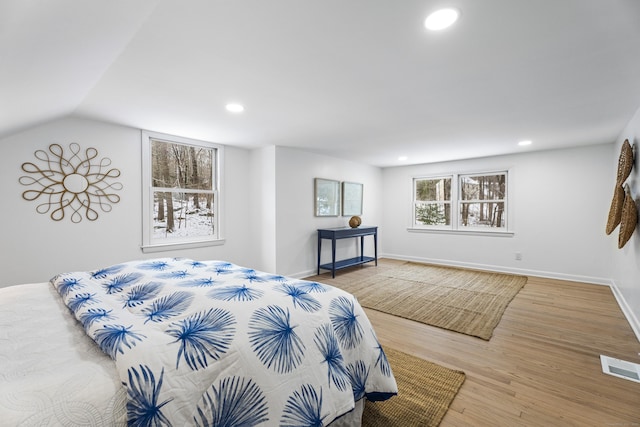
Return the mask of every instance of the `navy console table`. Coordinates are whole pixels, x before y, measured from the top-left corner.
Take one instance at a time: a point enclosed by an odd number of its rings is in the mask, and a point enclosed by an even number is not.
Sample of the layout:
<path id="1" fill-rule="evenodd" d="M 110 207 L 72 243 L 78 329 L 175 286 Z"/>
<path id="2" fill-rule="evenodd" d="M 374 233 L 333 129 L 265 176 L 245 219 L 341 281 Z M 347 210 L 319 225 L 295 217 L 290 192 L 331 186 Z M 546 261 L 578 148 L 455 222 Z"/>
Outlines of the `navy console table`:
<path id="1" fill-rule="evenodd" d="M 377 267 L 377 226 L 362 226 L 355 228 L 346 227 L 323 229 L 318 229 L 318 263 L 317 274 L 320 274 L 320 269 L 332 270 L 332 277 L 335 277 L 336 270 L 370 262 L 374 260 Z M 336 261 L 336 240 L 348 238 L 357 238 L 360 237 L 360 256 L 352 258 Z M 321 264 L 321 253 L 322 239 L 330 239 L 332 242 L 332 263 Z M 369 235 L 373 236 L 374 242 L 374 257 L 364 256 L 364 237 Z"/>

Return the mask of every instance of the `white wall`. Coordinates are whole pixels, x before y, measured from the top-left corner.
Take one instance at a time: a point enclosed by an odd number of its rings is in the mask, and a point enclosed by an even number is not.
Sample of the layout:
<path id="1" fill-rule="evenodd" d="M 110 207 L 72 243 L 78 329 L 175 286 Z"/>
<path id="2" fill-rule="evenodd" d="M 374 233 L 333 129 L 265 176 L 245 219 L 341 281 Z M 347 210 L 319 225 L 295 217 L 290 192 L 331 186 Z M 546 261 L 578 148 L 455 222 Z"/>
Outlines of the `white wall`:
<path id="1" fill-rule="evenodd" d="M 224 259 L 243 265 L 250 265 L 254 258 L 249 227 L 249 180 L 245 170 L 249 162 L 249 151 L 230 147 L 225 150 L 225 209 L 222 213 L 226 243 L 220 246 L 196 249 L 143 254 L 140 248 L 142 236 L 141 221 L 141 155 L 140 130 L 77 118 L 70 117 L 51 122 L 4 138 L 0 142 L 2 153 L 0 160 L 0 192 L 1 196 L 0 221 L 2 228 L 0 264 L 3 274 L 0 287 L 22 283 L 47 281 L 55 274 L 66 271 L 91 269 L 133 259 L 167 256 L 179 256 L 197 259 Z M 74 141 L 84 149 L 92 147 L 97 149 L 99 158 L 109 157 L 112 162 L 111 166 L 122 171 L 118 180 L 124 187 L 119 193 L 121 199 L 109 213 L 101 213 L 96 221 L 85 220 L 76 224 L 66 219 L 56 222 L 47 215 L 35 212 L 38 203 L 22 199 L 22 193 L 29 188 L 18 183 L 20 176 L 27 175 L 20 168 L 24 162 L 38 162 L 33 155 L 36 150 L 47 150 L 50 144 L 57 143 L 66 148 Z"/>
<path id="2" fill-rule="evenodd" d="M 317 264 L 317 229 L 346 226 L 350 217 L 315 217 L 314 212 L 314 178 L 320 178 L 363 183 L 363 225 L 381 226 L 382 217 L 381 200 L 382 176 L 380 168 L 320 155 L 297 149 L 282 147 L 276 147 L 276 233 L 277 273 L 301 277 L 315 273 Z M 356 239 L 346 239 L 338 242 L 338 258 L 352 257 L 356 255 Z M 331 257 L 329 240 L 324 240 L 322 250 L 322 263 L 330 262 Z M 365 236 L 365 255 L 373 254 L 373 239 Z M 379 239 L 385 239 L 385 230 L 380 226 Z"/>
<path id="3" fill-rule="evenodd" d="M 383 251 L 386 256 L 423 261 L 599 283 L 609 283 L 611 254 L 604 230 L 610 201 L 610 166 L 613 148 L 611 143 L 592 147 L 530 153 L 424 165 L 391 168 L 383 169 L 383 226 L 388 237 L 384 240 Z M 514 233 L 512 237 L 487 236 L 433 232 L 419 233 L 406 231 L 411 224 L 412 177 L 456 172 L 484 172 L 493 170 L 509 170 L 509 215 Z M 522 261 L 515 260 L 515 251 L 522 252 Z"/>
<path id="4" fill-rule="evenodd" d="M 614 284 L 613 288 L 620 303 L 636 335 L 640 340 L 640 231 L 637 226 L 636 230 L 629 240 L 622 249 L 618 249 L 618 237 L 619 227 L 614 230 L 609 239 L 609 249 L 612 254 L 611 274 Z M 612 197 L 616 178 L 617 164 L 623 140 L 628 139 L 634 150 L 635 158 L 635 163 L 627 182 L 631 190 L 632 195 L 640 212 L 640 110 L 639 108 L 626 127 L 621 133 L 615 146 L 614 159 L 609 165 L 610 172 L 609 177 L 610 197 Z"/>
<path id="5" fill-rule="evenodd" d="M 251 178 L 250 198 L 251 206 L 248 224 L 251 230 L 251 245 L 255 248 L 252 268 L 263 271 L 276 272 L 276 266 L 276 175 L 275 166 L 276 146 L 272 146 L 264 148 L 251 150 L 251 160 L 249 171 Z"/>

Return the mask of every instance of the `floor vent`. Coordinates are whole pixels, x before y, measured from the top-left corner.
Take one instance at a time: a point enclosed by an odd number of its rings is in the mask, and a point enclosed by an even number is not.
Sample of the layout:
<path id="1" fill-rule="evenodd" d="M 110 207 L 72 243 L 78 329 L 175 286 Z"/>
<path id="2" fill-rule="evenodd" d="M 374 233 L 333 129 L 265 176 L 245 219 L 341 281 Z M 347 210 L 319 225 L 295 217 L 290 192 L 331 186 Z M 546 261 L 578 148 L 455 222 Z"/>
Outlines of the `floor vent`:
<path id="1" fill-rule="evenodd" d="M 614 358 L 608 356 L 600 355 L 601 363 L 603 372 L 610 375 L 636 382 L 640 383 L 640 365 L 635 363 L 630 362 Z"/>

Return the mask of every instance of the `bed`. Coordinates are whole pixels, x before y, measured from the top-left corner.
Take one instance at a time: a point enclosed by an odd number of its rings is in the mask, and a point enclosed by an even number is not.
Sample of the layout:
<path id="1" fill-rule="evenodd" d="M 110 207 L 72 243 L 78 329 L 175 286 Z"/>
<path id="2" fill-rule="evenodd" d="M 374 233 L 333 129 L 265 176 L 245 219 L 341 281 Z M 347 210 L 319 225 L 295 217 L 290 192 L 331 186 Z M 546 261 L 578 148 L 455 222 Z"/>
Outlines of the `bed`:
<path id="1" fill-rule="evenodd" d="M 387 400 L 398 392 L 390 366 L 365 313 L 352 295 L 329 285 L 269 274 L 223 261 L 198 261 L 182 258 L 162 258 L 127 262 L 91 271 L 58 274 L 48 282 L 0 288 L 0 415 L 3 425 L 178 426 L 188 425 L 263 426 L 359 425 L 365 400 Z"/>

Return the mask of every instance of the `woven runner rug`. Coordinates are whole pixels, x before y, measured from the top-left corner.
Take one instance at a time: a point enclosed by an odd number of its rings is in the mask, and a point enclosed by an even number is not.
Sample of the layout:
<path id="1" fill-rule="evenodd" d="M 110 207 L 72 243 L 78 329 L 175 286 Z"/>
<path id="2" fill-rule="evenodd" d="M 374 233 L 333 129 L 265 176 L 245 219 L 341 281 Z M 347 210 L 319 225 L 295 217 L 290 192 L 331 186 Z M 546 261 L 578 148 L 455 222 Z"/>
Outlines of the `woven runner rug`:
<path id="1" fill-rule="evenodd" d="M 386 401 L 378 402 L 366 402 L 362 422 L 362 427 L 385 427 L 438 426 L 458 392 L 465 379 L 465 374 L 407 354 L 388 347 L 384 348 L 398 385 L 398 395 Z"/>
<path id="2" fill-rule="evenodd" d="M 508 305 L 527 281 L 527 277 L 515 275 L 454 268 L 408 262 L 396 267 L 380 268 L 376 274 L 363 279 L 335 285 L 355 295 L 362 306 L 412 320 L 484 339 L 489 340 Z"/>

